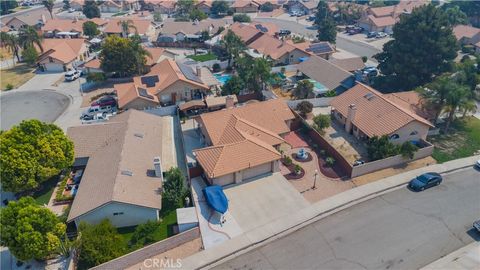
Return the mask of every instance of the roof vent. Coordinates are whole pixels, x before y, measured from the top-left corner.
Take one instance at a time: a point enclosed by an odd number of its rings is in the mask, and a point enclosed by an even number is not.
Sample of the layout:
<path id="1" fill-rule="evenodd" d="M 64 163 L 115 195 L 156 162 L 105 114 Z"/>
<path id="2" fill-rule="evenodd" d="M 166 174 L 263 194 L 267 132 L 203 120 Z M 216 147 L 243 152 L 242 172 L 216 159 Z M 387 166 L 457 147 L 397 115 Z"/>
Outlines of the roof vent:
<path id="1" fill-rule="evenodd" d="M 135 133 L 134 136 L 137 137 L 142 138 L 145 136 L 143 134 L 139 133 Z"/>
<path id="2" fill-rule="evenodd" d="M 375 97 L 373 93 L 368 93 L 365 95 L 363 96 L 368 100 L 370 100 L 374 98 Z"/>
<path id="3" fill-rule="evenodd" d="M 122 170 L 121 173 L 123 175 L 129 176 L 133 176 L 133 172 L 128 170 Z"/>

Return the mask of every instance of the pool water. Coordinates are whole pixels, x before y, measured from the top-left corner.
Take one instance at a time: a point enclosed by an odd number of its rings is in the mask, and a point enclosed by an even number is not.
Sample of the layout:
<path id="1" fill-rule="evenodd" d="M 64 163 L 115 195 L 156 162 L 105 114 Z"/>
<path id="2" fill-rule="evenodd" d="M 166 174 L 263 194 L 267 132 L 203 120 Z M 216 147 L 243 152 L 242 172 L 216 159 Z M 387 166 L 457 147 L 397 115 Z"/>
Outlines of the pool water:
<path id="1" fill-rule="evenodd" d="M 215 77 L 222 85 L 226 83 L 232 76 L 233 75 L 227 74 L 214 74 Z"/>

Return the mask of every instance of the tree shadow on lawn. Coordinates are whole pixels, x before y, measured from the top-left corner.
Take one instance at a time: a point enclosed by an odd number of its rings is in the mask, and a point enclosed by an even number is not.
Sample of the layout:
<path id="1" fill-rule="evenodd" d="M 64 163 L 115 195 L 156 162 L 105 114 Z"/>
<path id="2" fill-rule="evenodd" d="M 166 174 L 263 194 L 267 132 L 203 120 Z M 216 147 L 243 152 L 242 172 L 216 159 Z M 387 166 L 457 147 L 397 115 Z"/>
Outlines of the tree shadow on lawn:
<path id="1" fill-rule="evenodd" d="M 52 177 L 46 181 L 42 183 L 38 190 L 34 191 L 31 195 L 39 205 L 49 204 L 48 203 L 57 184 L 59 180 L 59 176 L 57 175 Z"/>

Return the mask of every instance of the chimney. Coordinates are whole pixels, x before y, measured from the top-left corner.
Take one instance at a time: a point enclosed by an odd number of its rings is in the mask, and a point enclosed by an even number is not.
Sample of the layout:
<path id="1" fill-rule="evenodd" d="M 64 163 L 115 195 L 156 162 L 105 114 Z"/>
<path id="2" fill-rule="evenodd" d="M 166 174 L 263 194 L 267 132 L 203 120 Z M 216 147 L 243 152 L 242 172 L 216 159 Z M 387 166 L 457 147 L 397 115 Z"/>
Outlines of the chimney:
<path id="1" fill-rule="evenodd" d="M 234 100 L 234 96 L 233 95 L 229 95 L 227 96 L 226 97 L 226 107 L 227 109 L 232 108 L 235 106 Z"/>
<path id="2" fill-rule="evenodd" d="M 356 104 L 353 104 L 349 105 L 346 121 L 345 128 L 345 130 L 349 133 L 350 133 L 352 129 L 352 123 L 355 118 L 356 110 L 357 109 L 355 105 Z"/>
<path id="3" fill-rule="evenodd" d="M 197 77 L 201 77 L 202 76 L 202 72 L 201 71 L 202 67 L 198 66 L 196 66 L 196 69 Z"/>
<path id="4" fill-rule="evenodd" d="M 158 157 L 154 157 L 154 161 L 155 177 L 161 178 L 163 174 L 162 168 L 161 166 L 160 157 L 156 156 Z"/>

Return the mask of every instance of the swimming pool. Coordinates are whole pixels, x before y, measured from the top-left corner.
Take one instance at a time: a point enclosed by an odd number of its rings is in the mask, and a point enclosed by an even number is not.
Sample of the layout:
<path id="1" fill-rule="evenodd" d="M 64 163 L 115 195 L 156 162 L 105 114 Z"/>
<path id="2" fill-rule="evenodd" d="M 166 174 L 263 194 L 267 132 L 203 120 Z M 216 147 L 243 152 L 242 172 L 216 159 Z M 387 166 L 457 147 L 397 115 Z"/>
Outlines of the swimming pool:
<path id="1" fill-rule="evenodd" d="M 232 76 L 231 74 L 214 74 L 215 77 L 222 85 L 226 83 Z"/>

